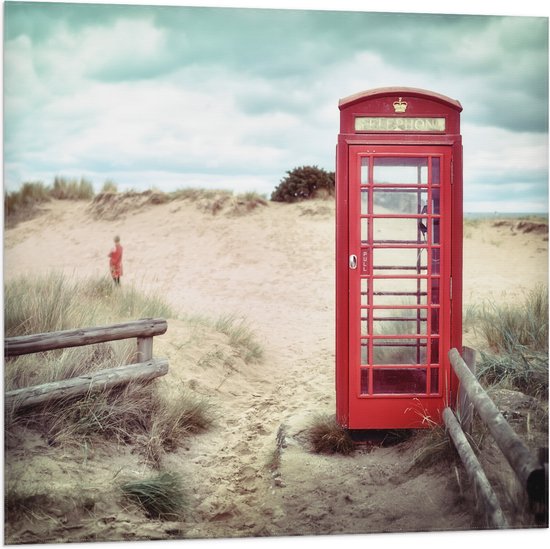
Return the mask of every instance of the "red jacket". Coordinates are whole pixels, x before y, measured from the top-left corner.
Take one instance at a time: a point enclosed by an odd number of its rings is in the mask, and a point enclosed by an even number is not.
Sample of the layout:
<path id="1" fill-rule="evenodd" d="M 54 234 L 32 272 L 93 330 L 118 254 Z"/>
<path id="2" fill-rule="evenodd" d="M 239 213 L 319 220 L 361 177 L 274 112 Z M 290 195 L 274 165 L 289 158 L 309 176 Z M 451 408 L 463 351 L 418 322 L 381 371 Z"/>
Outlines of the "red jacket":
<path id="1" fill-rule="evenodd" d="M 121 245 L 117 243 L 114 250 L 109 253 L 110 263 L 110 268 L 112 277 L 118 277 L 122 276 L 122 259 L 123 249 Z"/>

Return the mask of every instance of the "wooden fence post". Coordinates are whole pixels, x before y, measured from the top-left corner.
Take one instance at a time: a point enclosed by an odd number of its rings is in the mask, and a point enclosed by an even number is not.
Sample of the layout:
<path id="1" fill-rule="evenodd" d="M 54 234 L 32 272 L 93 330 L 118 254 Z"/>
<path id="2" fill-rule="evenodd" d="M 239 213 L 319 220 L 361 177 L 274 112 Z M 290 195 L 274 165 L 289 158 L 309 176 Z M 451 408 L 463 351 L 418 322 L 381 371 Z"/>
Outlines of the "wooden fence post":
<path id="1" fill-rule="evenodd" d="M 147 361 L 153 358 L 153 337 L 137 337 L 137 361 L 138 363 Z"/>
<path id="2" fill-rule="evenodd" d="M 521 484 L 527 492 L 531 505 L 548 499 L 548 487 L 545 483 L 546 479 L 544 469 L 534 457 L 528 448 L 513 430 L 472 373 L 456 349 L 452 348 L 448 354 L 453 368 L 481 419 L 485 423 L 503 454 L 511 466 Z"/>

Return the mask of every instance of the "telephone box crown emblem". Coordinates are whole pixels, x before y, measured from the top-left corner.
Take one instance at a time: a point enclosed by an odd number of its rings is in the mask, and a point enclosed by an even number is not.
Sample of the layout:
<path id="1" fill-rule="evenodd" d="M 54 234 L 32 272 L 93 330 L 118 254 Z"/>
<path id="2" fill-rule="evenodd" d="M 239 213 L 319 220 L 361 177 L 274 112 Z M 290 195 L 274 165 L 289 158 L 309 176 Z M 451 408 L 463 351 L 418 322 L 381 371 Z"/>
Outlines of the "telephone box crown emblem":
<path id="1" fill-rule="evenodd" d="M 400 98 L 392 104 L 396 113 L 402 113 L 406 111 L 408 103 L 407 102 L 402 100 L 402 97 L 398 97 Z"/>

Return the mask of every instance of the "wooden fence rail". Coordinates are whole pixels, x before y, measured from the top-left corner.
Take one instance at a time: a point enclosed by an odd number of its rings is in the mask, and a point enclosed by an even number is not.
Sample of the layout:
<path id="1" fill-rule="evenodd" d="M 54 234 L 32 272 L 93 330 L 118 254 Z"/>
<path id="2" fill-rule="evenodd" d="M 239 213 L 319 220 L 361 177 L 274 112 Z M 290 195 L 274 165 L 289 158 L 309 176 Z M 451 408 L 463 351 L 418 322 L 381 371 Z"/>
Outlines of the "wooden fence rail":
<path id="1" fill-rule="evenodd" d="M 450 349 L 449 354 L 451 364 L 471 405 L 488 428 L 500 449 L 512 468 L 520 483 L 527 493 L 531 506 L 548 506 L 548 488 L 547 469 L 533 454 L 511 427 L 487 394 L 456 349 Z M 443 414 L 443 418 L 455 445 L 458 449 L 456 440 L 463 436 L 462 429 L 458 434 L 455 415 L 448 407 Z M 479 471 L 480 466 L 469 455 L 472 450 L 467 450 L 466 445 L 460 442 L 467 457 L 463 461 L 470 477 L 480 487 L 475 478 L 480 476 Z M 489 492 L 486 499 L 490 511 L 494 517 L 500 517 L 499 509 L 493 505 L 492 497 Z M 505 527 L 506 521 L 502 522 L 497 518 L 497 522 L 492 525 L 496 527 Z"/>
<path id="2" fill-rule="evenodd" d="M 4 353 L 5 357 L 10 357 L 64 348 L 83 346 L 98 343 L 125 339 L 136 338 L 143 340 L 149 339 L 156 335 L 164 334 L 167 330 L 167 321 L 163 319 L 151 318 L 99 327 L 94 327 L 37 334 L 7 338 L 5 342 L 5 348 Z"/>
<path id="3" fill-rule="evenodd" d="M 116 386 L 134 380 L 145 381 L 166 374 L 168 370 L 168 360 L 153 357 L 153 337 L 167 332 L 167 323 L 165 319 L 149 318 L 130 322 L 99 327 L 94 327 L 6 338 L 4 352 L 6 358 L 58 349 L 88 345 L 112 341 L 135 338 L 137 339 L 136 363 L 99 371 L 69 379 L 10 391 L 5 394 L 5 408 L 11 410 L 43 403 L 49 400 L 68 398 Z"/>

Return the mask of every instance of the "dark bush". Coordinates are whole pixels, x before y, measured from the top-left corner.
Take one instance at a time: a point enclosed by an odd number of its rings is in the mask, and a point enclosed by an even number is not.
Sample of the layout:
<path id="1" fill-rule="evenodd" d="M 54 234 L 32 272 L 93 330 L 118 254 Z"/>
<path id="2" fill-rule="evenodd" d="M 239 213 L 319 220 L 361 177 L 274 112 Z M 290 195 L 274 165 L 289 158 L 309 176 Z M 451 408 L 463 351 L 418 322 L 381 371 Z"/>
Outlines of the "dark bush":
<path id="1" fill-rule="evenodd" d="M 321 196 L 333 196 L 335 187 L 335 177 L 334 172 L 328 172 L 315 166 L 302 166 L 287 172 L 287 176 L 281 180 L 280 184 L 276 187 L 271 196 L 271 201 L 286 202 L 293 202 L 315 198 Z"/>

